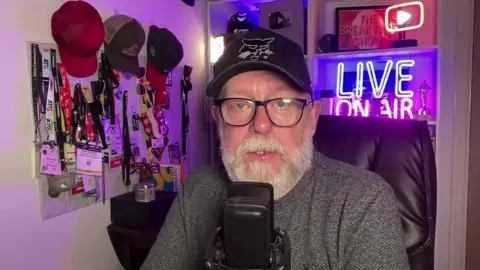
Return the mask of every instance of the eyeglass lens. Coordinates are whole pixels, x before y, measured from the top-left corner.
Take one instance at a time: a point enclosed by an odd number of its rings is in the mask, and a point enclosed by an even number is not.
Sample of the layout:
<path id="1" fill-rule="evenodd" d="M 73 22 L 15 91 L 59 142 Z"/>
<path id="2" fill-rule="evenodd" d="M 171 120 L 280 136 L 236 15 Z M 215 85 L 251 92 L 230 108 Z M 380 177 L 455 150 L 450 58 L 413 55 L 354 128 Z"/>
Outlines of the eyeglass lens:
<path id="1" fill-rule="evenodd" d="M 273 123 L 278 126 L 288 127 L 297 124 L 301 117 L 302 117 L 304 105 L 300 100 L 289 98 L 280 98 L 274 99 L 268 101 L 265 107 L 268 116 Z M 225 122 L 230 125 L 242 126 L 249 123 L 255 115 L 256 109 L 256 105 L 254 101 L 246 99 L 228 99 L 223 102 L 221 106 L 221 112 Z"/>

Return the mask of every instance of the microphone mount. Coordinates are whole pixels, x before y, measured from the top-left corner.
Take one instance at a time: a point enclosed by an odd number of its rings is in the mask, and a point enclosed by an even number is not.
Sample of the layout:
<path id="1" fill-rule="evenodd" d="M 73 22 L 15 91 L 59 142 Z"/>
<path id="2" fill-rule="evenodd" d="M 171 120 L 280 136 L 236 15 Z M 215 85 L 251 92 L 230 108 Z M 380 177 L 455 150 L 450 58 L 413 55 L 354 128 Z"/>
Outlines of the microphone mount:
<path id="1" fill-rule="evenodd" d="M 291 265 L 290 262 L 291 251 L 290 246 L 290 240 L 287 234 L 282 230 L 277 227 L 274 231 L 274 241 L 271 245 L 270 264 L 268 268 L 262 268 L 242 269 L 229 267 L 226 259 L 224 242 L 223 237 L 223 231 L 222 227 L 218 227 L 215 232 L 215 235 L 210 247 L 207 251 L 205 262 L 205 269 L 212 270 L 290 270 Z"/>

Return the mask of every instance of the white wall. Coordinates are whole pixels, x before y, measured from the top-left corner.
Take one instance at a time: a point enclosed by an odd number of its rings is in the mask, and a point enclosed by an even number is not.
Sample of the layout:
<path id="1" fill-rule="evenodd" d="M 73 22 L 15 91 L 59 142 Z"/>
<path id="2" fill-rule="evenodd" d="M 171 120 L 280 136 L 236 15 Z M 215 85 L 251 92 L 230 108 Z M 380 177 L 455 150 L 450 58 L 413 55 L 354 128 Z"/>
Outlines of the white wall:
<path id="1" fill-rule="evenodd" d="M 46 221 L 40 221 L 38 208 L 36 179 L 33 178 L 33 128 L 29 71 L 27 64 L 27 41 L 54 43 L 49 30 L 51 14 L 65 1 L 59 0 L 1 0 L 0 5 L 0 35 L 3 42 L 0 45 L 0 73 L 2 77 L 3 85 L 0 89 L 0 116 L 3 120 L 0 132 L 0 269 L 19 270 L 41 269 L 50 270 L 98 270 L 121 269 L 106 232 L 106 227 L 110 222 L 109 204 L 98 204 Z M 192 170 L 207 162 L 208 144 L 199 142 L 208 135 L 204 120 L 203 96 L 205 84 L 205 9 L 203 1 L 198 1 L 194 8 L 185 5 L 179 0 L 89 0 L 99 11 L 104 19 L 113 14 L 114 10 L 136 18 L 144 24 L 155 24 L 161 27 L 167 27 L 175 33 L 184 46 L 185 56 L 180 66 L 187 64 L 194 66 L 192 77 L 194 88 L 190 96 L 191 130 L 189 147 L 190 151 L 188 167 Z M 172 93 L 178 93 L 179 89 L 172 89 Z"/>

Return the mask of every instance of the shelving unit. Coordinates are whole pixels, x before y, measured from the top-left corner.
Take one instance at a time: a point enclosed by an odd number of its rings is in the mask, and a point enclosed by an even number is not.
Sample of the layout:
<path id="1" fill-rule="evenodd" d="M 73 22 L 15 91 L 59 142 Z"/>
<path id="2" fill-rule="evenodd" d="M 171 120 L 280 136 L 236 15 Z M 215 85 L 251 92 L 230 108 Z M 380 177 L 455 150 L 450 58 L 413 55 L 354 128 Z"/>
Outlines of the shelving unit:
<path id="1" fill-rule="evenodd" d="M 315 54 L 314 58 L 321 60 L 341 59 L 362 58 L 389 57 L 398 56 L 405 56 L 403 55 L 413 56 L 437 52 L 437 46 L 427 46 L 423 47 L 402 48 L 382 49 L 375 50 L 357 51 L 339 52 L 329 53 L 323 53 Z"/>
<path id="2" fill-rule="evenodd" d="M 335 8 L 345 6 L 369 6 L 391 4 L 401 2 L 386 0 L 346 0 L 342 1 L 324 0 L 218 0 L 207 2 L 208 34 L 207 45 L 207 51 L 210 55 L 210 38 L 223 34 L 227 24 L 228 18 L 236 12 L 249 9 L 255 17 L 259 14 L 263 4 L 273 2 L 296 2 L 306 8 L 306 26 L 305 57 L 317 98 L 320 90 L 335 90 L 336 78 L 336 69 L 339 62 L 345 63 L 345 71 L 354 72 L 355 62 L 364 61 L 373 61 L 376 68 L 382 69 L 388 60 L 396 61 L 404 59 L 415 59 L 419 66 L 411 71 L 414 79 L 409 86 L 412 90 L 417 90 L 421 82 L 426 81 L 433 89 L 428 98 L 428 102 L 435 116 L 437 109 L 437 82 L 438 78 L 436 77 L 437 69 L 438 49 L 436 41 L 436 26 L 436 17 L 432 16 L 426 19 L 423 27 L 431 30 L 427 33 L 415 30 L 408 33 L 409 38 L 415 38 L 419 40 L 419 47 L 340 52 L 326 53 L 319 53 L 318 46 L 318 39 L 325 34 L 334 34 L 335 16 Z M 430 10 L 436 11 L 435 0 L 424 0 L 425 9 L 431 14 Z M 216 131 L 211 127 L 211 145 L 216 144 Z M 210 62 L 209 80 L 213 79 L 211 69 L 214 64 Z M 431 126 L 436 126 L 436 120 L 427 122 Z M 216 149 L 212 149 L 212 160 L 216 155 Z M 332 110 L 324 110 L 325 113 L 332 113 Z M 211 59 L 209 54 L 206 59 Z"/>

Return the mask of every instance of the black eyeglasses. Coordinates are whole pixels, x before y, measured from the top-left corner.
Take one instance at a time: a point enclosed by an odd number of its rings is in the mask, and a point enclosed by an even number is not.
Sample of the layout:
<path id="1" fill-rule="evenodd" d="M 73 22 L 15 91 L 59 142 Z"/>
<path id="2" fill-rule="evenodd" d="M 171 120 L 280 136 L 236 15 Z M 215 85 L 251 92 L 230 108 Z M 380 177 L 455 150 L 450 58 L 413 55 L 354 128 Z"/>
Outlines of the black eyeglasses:
<path id="1" fill-rule="evenodd" d="M 304 109 L 305 107 L 313 104 L 313 100 L 309 100 L 296 98 L 278 98 L 262 101 L 243 98 L 227 98 L 225 99 L 220 99 L 215 101 L 214 104 L 220 108 L 221 115 L 225 123 L 229 125 L 238 127 L 250 124 L 254 118 L 257 112 L 258 106 L 264 106 L 268 117 L 273 124 L 280 127 L 291 127 L 299 123 L 303 115 Z"/>

